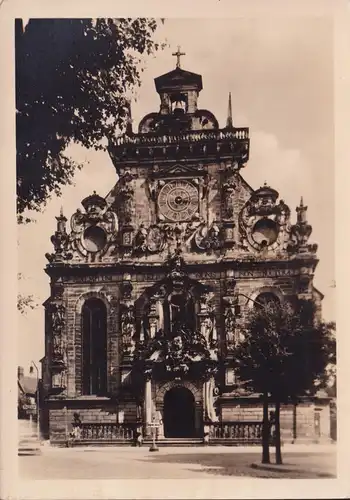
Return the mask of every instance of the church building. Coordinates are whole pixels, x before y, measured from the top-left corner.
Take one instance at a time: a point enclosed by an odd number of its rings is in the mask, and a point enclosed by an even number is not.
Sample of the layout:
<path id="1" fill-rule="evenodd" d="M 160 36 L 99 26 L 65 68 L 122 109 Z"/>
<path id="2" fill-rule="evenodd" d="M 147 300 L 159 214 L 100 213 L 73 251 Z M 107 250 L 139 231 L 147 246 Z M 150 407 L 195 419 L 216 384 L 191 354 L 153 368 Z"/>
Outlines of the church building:
<path id="1" fill-rule="evenodd" d="M 106 197 L 94 192 L 86 197 L 68 222 L 62 211 L 57 218 L 57 230 L 51 239 L 55 251 L 47 256 L 46 272 L 50 278 L 51 293 L 45 304 L 45 356 L 42 361 L 46 434 L 53 444 L 64 444 L 73 433 L 76 443 L 130 443 L 138 432 L 148 441 L 156 428 L 158 443 L 257 444 L 261 442 L 262 403 L 259 395 L 248 393 L 235 377 L 231 355 L 250 309 L 273 300 L 282 303 L 297 297 L 315 300 L 320 314 L 322 295 L 312 284 L 317 264 L 317 245 L 309 242 L 312 229 L 307 219 L 307 208 L 301 200 L 294 216 L 277 191 L 268 185 L 252 187 L 242 177 L 243 168 L 249 168 L 249 129 L 237 127 L 233 124 L 230 95 L 226 125 L 221 128 L 213 113 L 200 107 L 202 76 L 181 68 L 178 50 L 176 69 L 155 78 L 155 87 L 160 99 L 160 110 L 148 113 L 134 131 L 130 118 L 125 134 L 114 139 L 108 150 L 116 170 L 116 182 Z M 281 411 L 282 441 L 287 442 L 328 439 L 330 434 L 329 398 L 316 397 L 295 405 L 285 405 Z"/>

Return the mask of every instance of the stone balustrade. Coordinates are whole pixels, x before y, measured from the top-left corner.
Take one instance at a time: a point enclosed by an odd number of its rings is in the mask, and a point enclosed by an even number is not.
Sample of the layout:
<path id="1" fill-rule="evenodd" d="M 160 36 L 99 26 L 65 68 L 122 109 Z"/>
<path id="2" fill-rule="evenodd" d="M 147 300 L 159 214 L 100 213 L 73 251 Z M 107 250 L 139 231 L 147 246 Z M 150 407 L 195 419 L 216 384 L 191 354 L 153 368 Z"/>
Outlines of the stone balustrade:
<path id="1" fill-rule="evenodd" d="M 231 422 L 211 422 L 204 425 L 204 430 L 208 437 L 203 440 L 213 444 L 218 444 L 222 443 L 234 445 L 239 444 L 249 445 L 250 444 L 261 444 L 262 434 L 262 421 L 233 421 Z M 79 431 L 75 436 L 74 441 L 78 442 L 97 441 L 132 442 L 135 436 L 136 424 L 100 423 L 82 423 Z M 157 439 L 160 438 L 157 431 Z"/>
<path id="2" fill-rule="evenodd" d="M 173 135 L 162 135 L 149 133 L 147 134 L 136 134 L 130 136 L 126 135 L 116 138 L 114 144 L 115 146 L 132 145 L 143 145 L 147 146 L 158 145 L 168 145 L 182 143 L 196 143 L 204 141 L 206 142 L 212 140 L 217 141 L 245 140 L 249 139 L 249 128 L 245 127 L 243 128 L 236 128 L 232 130 L 217 130 L 189 131 Z"/>
<path id="3" fill-rule="evenodd" d="M 110 441 L 131 441 L 134 439 L 136 424 L 100 423 L 82 423 L 80 427 L 80 431 L 76 440 L 85 441 L 101 440 Z"/>
<path id="4" fill-rule="evenodd" d="M 208 423 L 205 427 L 208 433 L 209 442 L 222 441 L 227 441 L 239 444 L 261 444 L 262 434 L 262 421 L 232 421 L 230 422 L 222 422 Z"/>

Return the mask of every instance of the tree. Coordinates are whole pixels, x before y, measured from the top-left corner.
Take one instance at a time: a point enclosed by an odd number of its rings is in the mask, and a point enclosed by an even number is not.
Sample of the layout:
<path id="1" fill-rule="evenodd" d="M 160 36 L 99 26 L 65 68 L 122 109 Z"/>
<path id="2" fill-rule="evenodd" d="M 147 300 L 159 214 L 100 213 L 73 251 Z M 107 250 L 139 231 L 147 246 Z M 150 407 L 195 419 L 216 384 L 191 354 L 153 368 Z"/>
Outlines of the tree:
<path id="1" fill-rule="evenodd" d="M 17 308 L 20 313 L 24 315 L 28 308 L 34 309 L 35 305 L 34 300 L 32 295 L 27 296 L 20 294 L 18 294 L 17 301 Z"/>
<path id="2" fill-rule="evenodd" d="M 240 380 L 246 382 L 246 386 L 253 391 L 262 394 L 264 406 L 263 427 L 263 463 L 269 462 L 268 401 L 271 400 L 275 405 L 275 427 L 276 463 L 282 464 L 280 428 L 280 409 L 281 403 L 292 402 L 296 403 L 300 397 L 315 394 L 322 384 L 326 367 L 331 363 L 335 364 L 335 324 L 318 321 L 314 302 L 305 300 L 297 300 L 295 304 L 270 302 L 253 310 L 246 323 L 244 330 L 244 339 L 235 347 L 234 354 L 236 372 Z"/>
<path id="3" fill-rule="evenodd" d="M 19 223 L 31 220 L 23 215 L 26 210 L 40 211 L 52 193 L 60 196 L 62 186 L 71 182 L 76 168 L 82 168 L 70 159 L 65 152 L 67 145 L 72 141 L 89 148 L 104 149 L 116 130 L 124 131 L 129 114 L 129 102 L 126 96 L 140 83 L 140 55 L 151 54 L 158 50 L 159 44 L 151 39 L 158 25 L 154 19 L 103 19 L 31 19 L 24 29 L 22 20 L 17 18 L 15 28 L 16 58 L 16 124 L 17 146 L 17 209 Z"/>
<path id="4" fill-rule="evenodd" d="M 20 313 L 24 315 L 27 311 L 29 309 L 34 309 L 37 305 L 34 299 L 33 295 L 25 295 L 19 292 L 17 296 L 17 308 Z M 23 275 L 20 273 L 18 273 L 18 282 L 23 279 Z"/>

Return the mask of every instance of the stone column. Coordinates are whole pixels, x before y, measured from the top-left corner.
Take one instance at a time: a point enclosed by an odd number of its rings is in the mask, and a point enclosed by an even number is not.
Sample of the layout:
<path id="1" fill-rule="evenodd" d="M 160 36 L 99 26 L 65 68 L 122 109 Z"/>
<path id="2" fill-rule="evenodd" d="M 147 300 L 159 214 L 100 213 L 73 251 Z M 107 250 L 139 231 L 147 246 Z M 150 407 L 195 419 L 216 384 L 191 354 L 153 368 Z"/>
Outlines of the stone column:
<path id="1" fill-rule="evenodd" d="M 205 422 L 208 421 L 208 416 L 209 418 L 208 411 L 207 403 L 208 401 L 208 382 L 206 379 L 203 384 L 203 419 Z"/>
<path id="2" fill-rule="evenodd" d="M 164 437 L 164 431 L 163 414 L 163 410 L 159 409 L 158 410 L 156 413 L 156 417 L 159 423 L 158 433 L 158 437 L 159 439 L 163 439 Z"/>
<path id="3" fill-rule="evenodd" d="M 195 405 L 195 425 L 196 437 L 201 437 L 202 435 L 203 429 L 202 424 L 203 426 L 204 417 L 203 413 L 204 415 L 203 406 L 201 405 L 196 400 Z"/>

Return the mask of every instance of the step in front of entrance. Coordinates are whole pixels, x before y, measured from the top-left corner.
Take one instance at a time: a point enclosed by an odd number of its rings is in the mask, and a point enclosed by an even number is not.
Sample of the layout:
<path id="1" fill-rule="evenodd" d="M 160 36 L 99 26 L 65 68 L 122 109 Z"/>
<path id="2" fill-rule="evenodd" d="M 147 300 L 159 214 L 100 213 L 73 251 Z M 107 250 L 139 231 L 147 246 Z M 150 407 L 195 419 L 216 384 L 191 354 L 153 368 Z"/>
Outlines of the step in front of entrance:
<path id="1" fill-rule="evenodd" d="M 156 443 L 158 447 L 169 446 L 177 447 L 186 446 L 200 446 L 204 444 L 203 442 L 203 438 L 164 438 L 156 440 Z M 150 445 L 152 444 L 152 440 L 150 439 L 145 439 L 144 441 L 144 445 Z"/>
<path id="2" fill-rule="evenodd" d="M 204 442 L 203 438 L 164 438 L 156 440 L 157 447 L 174 447 L 209 446 L 257 446 L 261 445 L 261 440 L 230 439 L 221 439 L 219 438 L 210 440 L 207 444 Z M 90 447 L 99 447 L 104 446 L 108 447 L 131 446 L 136 446 L 134 440 L 121 440 L 95 439 L 93 440 L 77 440 L 69 442 L 69 444 L 65 441 L 51 441 L 51 446 L 66 447 L 68 445 L 71 447 L 87 446 Z M 153 441 L 149 438 L 146 438 L 143 442 L 143 447 L 151 446 Z"/>

